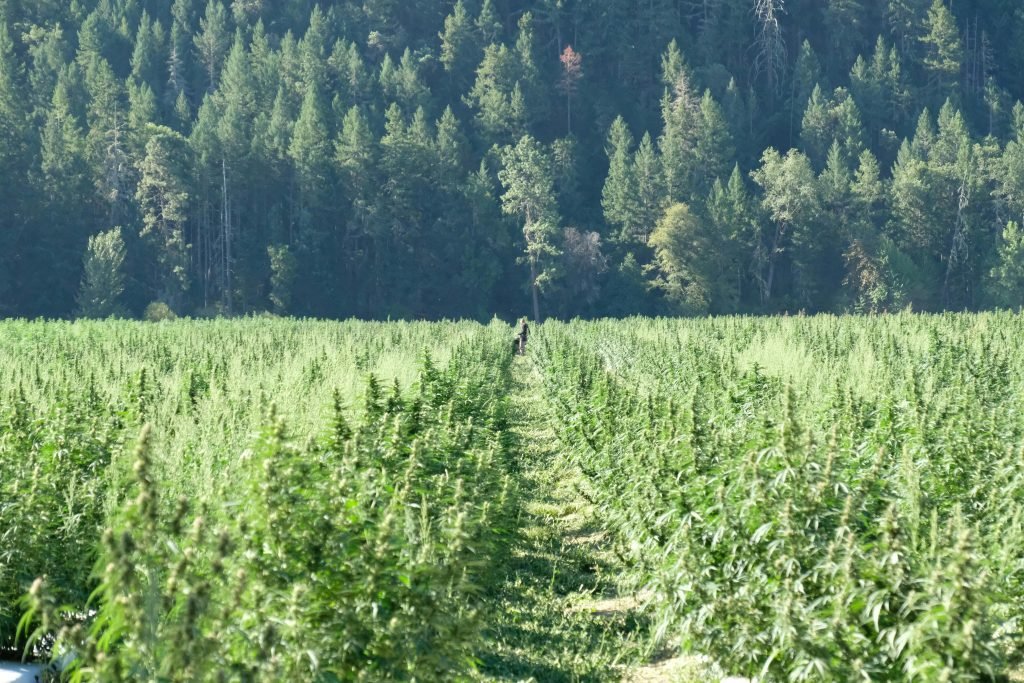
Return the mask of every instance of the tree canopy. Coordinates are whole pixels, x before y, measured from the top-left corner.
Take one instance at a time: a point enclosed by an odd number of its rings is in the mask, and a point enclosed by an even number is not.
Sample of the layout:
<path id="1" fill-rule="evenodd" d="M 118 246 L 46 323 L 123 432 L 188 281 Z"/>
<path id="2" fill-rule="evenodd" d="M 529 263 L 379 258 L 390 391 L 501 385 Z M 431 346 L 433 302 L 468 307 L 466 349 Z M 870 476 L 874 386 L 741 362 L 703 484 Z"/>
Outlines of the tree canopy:
<path id="1" fill-rule="evenodd" d="M 331 317 L 410 318 L 597 315 L 811 311 L 957 310 L 1024 305 L 1024 280 L 1019 276 L 1024 197 L 1024 12 L 1008 0 L 682 0 L 678 2 L 503 0 L 292 0 L 280 3 L 218 0 L 76 0 L 72 2 L 0 2 L 0 316 L 140 315 L 155 300 L 181 315 L 273 313 Z"/>

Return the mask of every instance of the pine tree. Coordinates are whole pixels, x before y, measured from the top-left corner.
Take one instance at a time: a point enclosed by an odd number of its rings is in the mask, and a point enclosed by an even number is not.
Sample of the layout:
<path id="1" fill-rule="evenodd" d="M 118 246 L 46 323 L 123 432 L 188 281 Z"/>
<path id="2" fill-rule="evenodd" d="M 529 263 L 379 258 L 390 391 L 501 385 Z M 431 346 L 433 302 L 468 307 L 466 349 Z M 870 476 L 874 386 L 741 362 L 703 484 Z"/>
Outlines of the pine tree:
<path id="1" fill-rule="evenodd" d="M 924 48 L 924 56 L 923 63 L 928 74 L 928 91 L 933 102 L 949 97 L 958 84 L 963 56 L 961 44 L 954 17 L 942 0 L 934 0 L 928 12 L 927 29 L 920 40 Z"/>
<path id="2" fill-rule="evenodd" d="M 138 86 L 130 80 L 127 85 L 128 99 L 128 108 L 127 127 L 129 138 L 129 148 L 132 158 L 141 158 L 145 148 L 148 126 L 159 121 L 158 107 L 156 95 L 146 82 Z"/>
<path id="3" fill-rule="evenodd" d="M 268 34 L 261 19 L 253 28 L 248 50 L 249 63 L 252 71 L 256 94 L 256 100 L 262 108 L 266 108 L 267 104 L 271 103 L 281 91 L 280 56 L 271 43 L 271 38 Z M 344 44 L 339 42 L 333 50 L 345 50 Z M 331 66 L 336 69 L 338 65 L 332 61 L 339 58 L 332 53 Z"/>
<path id="4" fill-rule="evenodd" d="M 219 75 L 230 44 L 230 38 L 227 25 L 227 15 L 224 5 L 217 0 L 210 0 L 207 6 L 205 15 L 200 21 L 200 33 L 195 36 L 194 42 L 206 74 L 208 92 L 213 92 L 217 87 L 219 80 Z"/>
<path id="5" fill-rule="evenodd" d="M 131 194 L 130 184 L 131 164 L 128 153 L 127 118 L 127 106 L 124 101 L 124 90 L 121 83 L 117 80 L 109 63 L 100 55 L 93 55 L 86 64 L 84 78 L 88 101 L 86 111 L 88 128 L 87 137 L 88 154 L 96 183 L 109 210 L 108 225 L 116 225 L 128 212 L 127 204 Z"/>
<path id="6" fill-rule="evenodd" d="M 844 251 L 847 246 L 860 236 L 863 231 L 859 221 L 859 216 L 852 211 L 853 199 L 851 188 L 853 178 L 844 153 L 838 141 L 834 141 L 827 155 L 825 167 L 819 176 L 818 181 L 822 212 L 817 231 L 816 246 L 822 254 L 821 261 L 827 261 Z M 827 280 L 835 277 L 839 269 L 821 268 L 819 263 L 818 271 L 821 278 Z M 825 290 L 835 289 L 838 283 L 834 281 L 827 283 Z"/>
<path id="7" fill-rule="evenodd" d="M 274 313 L 278 315 L 284 315 L 288 313 L 291 304 L 292 290 L 297 274 L 297 260 L 288 245 L 268 245 L 267 252 L 270 263 L 271 279 L 271 285 L 269 297 Z"/>
<path id="8" fill-rule="evenodd" d="M 126 251 L 120 228 L 114 228 L 106 232 L 99 233 L 89 238 L 87 250 L 84 259 L 84 265 L 81 285 L 77 300 L 78 305 L 77 314 L 82 317 L 91 318 L 106 318 L 123 315 L 125 311 L 119 300 L 124 290 L 125 280 L 123 269 Z"/>
<path id="9" fill-rule="evenodd" d="M 860 157 L 851 187 L 854 210 L 858 219 L 865 230 L 873 230 L 880 227 L 879 220 L 884 213 L 886 196 L 886 189 L 881 178 L 881 172 L 877 159 L 869 150 L 865 150 Z"/>
<path id="10" fill-rule="evenodd" d="M 691 184 L 692 192 L 696 195 L 705 196 L 714 180 L 725 176 L 729 171 L 735 154 L 735 150 L 725 117 L 721 107 L 708 90 L 700 101 L 694 152 L 695 161 L 694 168 L 695 176 Z"/>
<path id="11" fill-rule="evenodd" d="M 3 16 L 0 14 L 0 171 L 10 172 L 25 152 L 27 113 L 24 107 L 25 99 L 22 89 L 23 70 L 14 52 L 14 45 Z M 4 175 L 5 180 L 0 187 L 11 186 L 6 180 L 13 180 L 12 176 Z"/>
<path id="12" fill-rule="evenodd" d="M 751 199 L 738 166 L 734 167 L 726 185 L 717 178 L 706 203 L 710 232 L 715 254 L 711 278 L 711 309 L 719 313 L 736 313 L 743 303 L 749 278 L 750 261 L 755 252 L 755 239 L 757 235 L 757 226 Z"/>
<path id="13" fill-rule="evenodd" d="M 999 243 L 996 265 L 989 271 L 986 286 L 987 294 L 991 303 L 1001 307 L 1020 308 L 1024 305 L 1024 232 L 1017 221 L 1009 221 L 1002 232 Z"/>
<path id="14" fill-rule="evenodd" d="M 634 223 L 637 213 L 637 189 L 631 161 L 633 138 L 623 117 L 617 117 L 609 130 L 606 152 L 609 160 L 609 170 L 602 193 L 602 205 L 606 223 L 616 229 L 620 240 L 632 239 L 635 234 Z"/>
<path id="15" fill-rule="evenodd" d="M 456 182 L 469 157 L 469 143 L 463 134 L 458 120 L 450 107 L 446 107 L 441 117 L 436 123 L 436 149 L 438 158 L 441 164 L 441 173 L 440 182 L 446 184 Z"/>
<path id="16" fill-rule="evenodd" d="M 820 168 L 824 165 L 827 152 L 832 142 L 838 140 L 847 161 L 851 163 L 858 158 L 864 147 L 864 136 L 860 113 L 854 100 L 844 88 L 837 88 L 832 98 L 825 97 L 819 88 L 815 88 L 805 112 L 801 127 L 800 139 L 802 148 L 811 159 L 815 167 Z"/>
<path id="17" fill-rule="evenodd" d="M 860 0 L 827 0 L 823 13 L 823 20 L 829 39 L 830 73 L 837 75 L 849 65 L 861 48 L 863 38 L 862 31 L 866 12 Z"/>
<path id="18" fill-rule="evenodd" d="M 139 235 L 147 240 L 154 253 L 157 266 L 155 288 L 156 298 L 176 310 L 182 306 L 189 285 L 188 262 L 189 247 L 185 235 L 189 195 L 187 180 L 190 166 L 188 143 L 181 135 L 167 128 L 155 128 L 146 146 L 146 155 L 139 165 L 140 178 L 136 195 L 142 214 L 143 227 Z"/>
<path id="19" fill-rule="evenodd" d="M 335 159 L 345 195 L 352 203 L 353 221 L 359 228 L 359 234 L 368 233 L 368 221 L 373 209 L 373 203 L 379 183 L 376 177 L 377 144 L 366 118 L 358 107 L 352 107 L 345 116 L 339 138 L 336 146 Z"/>
<path id="20" fill-rule="evenodd" d="M 670 199 L 677 203 L 690 198 L 690 187 L 689 182 L 693 174 L 694 152 L 694 135 L 696 128 L 697 110 L 686 100 L 673 102 L 667 95 L 663 100 L 662 107 L 664 126 L 658 144 L 663 166 L 664 182 Z"/>
<path id="21" fill-rule="evenodd" d="M 153 22 L 150 18 L 148 13 L 144 11 L 136 33 L 133 53 L 131 60 L 132 77 L 136 82 L 159 86 L 163 86 L 162 70 L 164 59 L 161 53 L 163 49 L 162 32 L 159 22 Z"/>
<path id="22" fill-rule="evenodd" d="M 900 48 L 901 53 L 913 59 L 918 53 L 918 39 L 923 33 L 923 27 L 929 0 L 888 0 L 886 16 L 890 32 Z"/>
<path id="23" fill-rule="evenodd" d="M 581 54 L 573 50 L 572 45 L 567 45 L 560 58 L 562 72 L 559 82 L 559 87 L 567 99 L 567 134 L 572 135 L 572 99 L 578 88 L 578 84 L 583 75 Z"/>
<path id="24" fill-rule="evenodd" d="M 723 112 L 728 123 L 730 132 L 735 143 L 738 155 L 744 156 L 750 147 L 748 140 L 751 134 L 751 121 L 744 98 L 737 85 L 735 79 L 730 78 L 722 103 Z"/>
<path id="25" fill-rule="evenodd" d="M 635 179 L 636 191 L 635 214 L 631 222 L 631 237 L 645 244 L 649 242 L 649 238 L 664 210 L 667 199 L 667 193 L 663 181 L 664 173 L 655 146 L 649 133 L 645 133 L 636 151 L 633 161 L 633 175 Z"/>
<path id="26" fill-rule="evenodd" d="M 26 292 L 36 292 L 36 306 L 47 313 L 70 312 L 73 306 L 76 288 L 81 278 L 81 256 L 91 232 L 107 218 L 98 205 L 93 173 L 88 160 L 85 136 L 72 110 L 72 92 L 79 79 L 77 65 L 71 64 L 63 70 L 52 95 L 52 103 L 46 113 L 40 136 L 39 162 L 42 174 L 38 181 L 39 196 L 34 198 L 30 210 L 36 226 L 31 239 L 20 250 L 22 270 L 18 276 L 19 284 Z M 13 200 L 10 207 L 18 212 L 18 204 Z"/>
<path id="27" fill-rule="evenodd" d="M 325 110 L 320 94 L 314 85 L 309 85 L 299 116 L 294 127 L 289 153 L 295 165 L 302 199 L 303 211 L 318 206 L 324 201 L 329 184 L 329 143 L 330 137 Z"/>
<path id="28" fill-rule="evenodd" d="M 406 111 L 413 111 L 421 107 L 426 108 L 430 106 L 430 90 L 422 81 L 419 75 L 418 68 L 410 50 L 406 47 L 395 75 L 395 97 L 397 102 L 401 104 Z"/>
<path id="29" fill-rule="evenodd" d="M 303 83 L 307 86 L 312 85 L 320 89 L 327 87 L 328 28 L 326 18 L 319 5 L 315 5 L 309 17 L 306 31 L 298 47 L 300 57 Z"/>
<path id="30" fill-rule="evenodd" d="M 487 45 L 491 45 L 496 43 L 501 35 L 503 28 L 502 24 L 494 7 L 492 0 L 483 0 L 480 13 L 475 23 L 478 32 L 480 36 L 481 44 Z"/>
<path id="31" fill-rule="evenodd" d="M 466 104 L 476 109 L 476 123 L 488 144 L 497 144 L 522 135 L 526 130 L 525 105 L 519 81 L 520 69 L 514 54 L 506 46 L 491 45 L 485 49 L 483 59 L 477 70 L 476 82 L 466 99 Z"/>
<path id="32" fill-rule="evenodd" d="M 523 92 L 525 121 L 530 122 L 543 118 L 547 108 L 547 103 L 543 95 L 540 80 L 540 71 L 535 53 L 535 33 L 532 13 L 526 11 L 520 18 L 518 24 L 518 32 L 514 50 L 518 63 L 518 84 Z"/>
<path id="33" fill-rule="evenodd" d="M 454 92 L 465 92 L 472 76 L 474 66 L 479 63 L 481 57 L 479 44 L 476 38 L 473 26 L 465 7 L 463 0 L 457 0 L 451 13 L 446 17 L 443 30 L 439 35 L 441 42 L 441 53 L 440 60 L 451 81 Z"/>
<path id="34" fill-rule="evenodd" d="M 1013 107 L 1013 137 L 1006 145 L 995 169 L 996 186 L 995 194 L 1005 206 L 1011 218 L 1020 224 L 1024 224 L 1024 105 L 1019 102 Z"/>
<path id="35" fill-rule="evenodd" d="M 189 52 L 188 47 L 187 34 L 176 21 L 172 26 L 166 67 L 167 71 L 167 78 L 166 99 L 177 108 L 179 100 L 183 98 L 186 104 L 188 103 L 188 58 Z"/>
<path id="36" fill-rule="evenodd" d="M 253 137 L 253 127 L 257 111 L 256 86 L 247 51 L 239 35 L 235 39 L 223 69 L 220 86 L 211 99 L 216 111 L 220 112 L 220 119 L 217 124 L 218 135 L 228 161 L 238 166 L 249 154 Z"/>
<path id="37" fill-rule="evenodd" d="M 330 136 L 325 108 L 320 94 L 314 85 L 309 85 L 298 119 L 294 126 L 289 152 L 294 165 L 298 196 L 297 211 L 297 231 L 298 257 L 303 266 L 305 280 L 309 286 L 330 289 L 333 283 L 329 269 L 329 233 L 325 212 L 331 182 L 330 155 Z"/>
<path id="38" fill-rule="evenodd" d="M 820 91 L 819 84 L 822 78 L 821 68 L 818 58 L 809 41 L 805 40 L 801 46 L 792 77 L 791 94 L 789 106 L 790 114 L 790 139 L 794 138 L 799 115 L 807 109 L 809 100 L 816 89 Z"/>
<path id="39" fill-rule="evenodd" d="M 895 49 L 887 46 L 880 36 L 870 61 L 866 61 L 863 57 L 859 57 L 851 70 L 850 77 L 851 90 L 864 116 L 867 131 L 879 131 L 884 127 L 894 129 L 904 122 L 906 101 L 906 95 L 900 58 Z M 879 137 L 876 133 L 874 140 L 877 144 Z"/>
<path id="40" fill-rule="evenodd" d="M 44 109 L 48 106 L 60 73 L 68 65 L 70 48 L 62 26 L 57 26 L 49 30 L 35 29 L 31 36 L 33 40 L 28 47 L 31 66 L 28 72 L 28 82 L 31 99 L 31 106 L 38 110 Z"/>
<path id="41" fill-rule="evenodd" d="M 833 138 L 832 121 L 829 103 L 823 94 L 820 86 L 815 86 L 803 115 L 800 132 L 800 141 L 802 150 L 819 165 L 823 161 L 827 147 Z"/>

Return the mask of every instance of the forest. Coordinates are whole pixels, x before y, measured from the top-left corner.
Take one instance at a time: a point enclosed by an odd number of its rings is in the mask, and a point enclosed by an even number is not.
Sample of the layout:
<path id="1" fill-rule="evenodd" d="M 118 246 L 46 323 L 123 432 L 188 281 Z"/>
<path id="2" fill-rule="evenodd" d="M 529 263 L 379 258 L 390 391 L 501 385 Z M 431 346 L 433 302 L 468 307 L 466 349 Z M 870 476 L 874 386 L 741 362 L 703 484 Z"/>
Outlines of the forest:
<path id="1" fill-rule="evenodd" d="M 261 0 L 0 0 L 0 317 L 219 316 L 266 313 L 329 318 L 488 318 L 532 313 L 535 317 L 971 310 L 1018 306 L 1024 295 L 1024 37 L 1024 7 L 1013 0 Z"/>

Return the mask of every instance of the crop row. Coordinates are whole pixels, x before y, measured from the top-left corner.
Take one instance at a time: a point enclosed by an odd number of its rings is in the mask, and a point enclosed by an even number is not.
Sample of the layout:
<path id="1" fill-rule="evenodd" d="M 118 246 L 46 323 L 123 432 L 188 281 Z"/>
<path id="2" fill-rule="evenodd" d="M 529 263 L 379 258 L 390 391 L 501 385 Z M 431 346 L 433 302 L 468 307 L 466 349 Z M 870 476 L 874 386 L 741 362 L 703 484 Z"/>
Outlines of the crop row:
<path id="1" fill-rule="evenodd" d="M 228 368 L 220 390 L 217 371 L 194 373 L 209 385 L 204 414 L 187 421 L 177 411 L 189 409 L 187 395 L 151 388 L 173 386 L 193 370 L 173 353 L 167 367 L 75 386 L 69 379 L 67 401 L 44 379 L 30 391 L 13 386 L 0 414 L 0 534 L 0 647 L 24 646 L 74 654 L 73 674 L 86 680 L 122 681 L 283 680 L 452 680 L 471 672 L 480 649 L 483 588 L 497 580 L 514 519 L 515 487 L 508 473 L 507 400 L 510 366 L 503 332 L 479 327 L 447 335 L 439 364 L 421 350 L 439 330 L 424 328 L 422 338 L 399 340 L 403 353 L 421 356 L 412 382 L 384 384 L 371 373 L 354 407 L 351 394 L 329 395 L 317 418 L 276 407 L 290 395 L 238 404 L 239 416 L 230 413 L 231 395 L 244 393 L 243 376 Z M 193 451 L 193 459 L 227 463 L 224 468 L 205 464 L 218 480 L 202 481 L 204 468 L 190 468 L 189 454 L 173 450 L 173 428 L 215 424 L 219 418 L 225 433 L 217 450 Z M 101 349 L 124 343 L 131 363 L 151 356 L 138 348 L 166 349 L 158 333 L 130 326 L 93 342 Z M 280 358 L 282 375 L 306 365 L 266 349 L 267 358 Z M 308 336 L 310 331 L 279 322 L 268 334 Z M 305 381 L 308 392 L 323 397 L 328 373 Z M 238 435 L 262 409 L 261 428 L 247 437 Z M 180 340 L 197 332 L 179 325 L 162 333 Z M 209 348 L 213 362 L 238 363 L 237 357 Z M 223 341 L 232 335 L 231 326 L 209 331 Z M 101 364 L 90 363 L 82 375 L 105 372 Z M 227 445 L 244 438 L 249 444 L 234 451 Z M 322 427 L 312 431 L 303 426 L 318 419 Z M 256 349 L 268 342 L 255 334 Z"/>
<path id="2" fill-rule="evenodd" d="M 547 324 L 535 348 L 565 452 L 583 474 L 583 491 L 607 523 L 624 569 L 624 586 L 646 595 L 656 623 L 655 639 L 714 657 L 727 671 L 771 681 L 872 680 L 966 681 L 1002 676 L 1019 661 L 1024 571 L 1024 461 L 1020 444 L 1024 423 L 1019 407 L 1024 358 L 1018 344 L 1024 325 L 1017 316 L 900 316 L 873 318 L 800 318 Z"/>

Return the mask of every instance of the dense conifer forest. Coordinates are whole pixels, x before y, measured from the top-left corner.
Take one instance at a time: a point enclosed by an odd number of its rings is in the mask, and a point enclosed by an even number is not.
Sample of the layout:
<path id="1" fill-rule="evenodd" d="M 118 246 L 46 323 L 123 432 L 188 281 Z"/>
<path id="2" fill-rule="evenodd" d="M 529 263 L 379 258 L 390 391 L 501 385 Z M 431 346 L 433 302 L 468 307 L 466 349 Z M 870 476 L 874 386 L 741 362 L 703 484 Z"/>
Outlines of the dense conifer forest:
<path id="1" fill-rule="evenodd" d="M 1024 70 L 1024 8 L 1015 0 L 245 0 L 0 0 L 0 316 L 218 315 L 265 312 L 328 317 L 481 318 L 539 310 L 543 316 L 973 309 L 1019 305 L 1024 294 Z"/>

